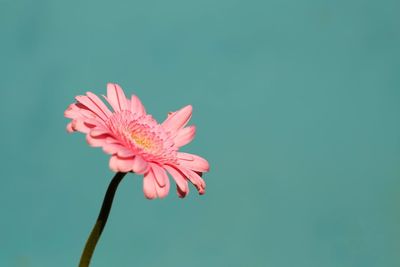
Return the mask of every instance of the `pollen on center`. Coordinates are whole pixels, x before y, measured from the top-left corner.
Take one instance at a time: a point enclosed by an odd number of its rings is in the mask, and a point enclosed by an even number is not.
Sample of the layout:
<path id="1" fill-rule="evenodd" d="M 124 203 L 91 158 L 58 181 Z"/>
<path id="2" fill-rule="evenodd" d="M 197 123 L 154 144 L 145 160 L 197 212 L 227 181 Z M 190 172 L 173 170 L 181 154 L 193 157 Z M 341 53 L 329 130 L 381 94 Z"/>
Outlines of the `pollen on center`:
<path id="1" fill-rule="evenodd" d="M 143 134 L 135 132 L 131 132 L 131 137 L 135 144 L 136 145 L 140 148 L 147 151 L 150 151 L 154 146 L 153 140 L 147 136 Z"/>

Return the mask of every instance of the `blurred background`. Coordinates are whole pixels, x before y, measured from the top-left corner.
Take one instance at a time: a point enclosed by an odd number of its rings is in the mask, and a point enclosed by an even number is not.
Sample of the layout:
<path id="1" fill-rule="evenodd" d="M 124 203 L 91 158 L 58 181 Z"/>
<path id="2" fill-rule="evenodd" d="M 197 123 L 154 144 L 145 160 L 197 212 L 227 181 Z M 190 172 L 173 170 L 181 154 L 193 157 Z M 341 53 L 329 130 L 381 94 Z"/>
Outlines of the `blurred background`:
<path id="1" fill-rule="evenodd" d="M 400 124 L 400 32 L 399 1 L 324 1 L 306 0 L 230 1 L 226 0 L 182 1 L 122 1 L 24 1 L 0 0 L 0 74 L 1 102 L 0 267 L 76 267 L 84 244 L 97 216 L 106 189 L 113 175 L 108 166 L 108 157 L 99 149 L 89 148 L 82 134 L 66 134 L 63 112 L 76 96 L 88 91 L 105 95 L 107 82 L 118 82 L 129 95 L 134 93 L 142 99 L 148 111 L 161 121 L 167 113 L 188 104 L 195 106 L 192 121 L 198 128 L 196 140 L 183 149 L 208 158 L 212 169 L 206 176 L 207 195 L 199 196 L 193 186 L 187 199 L 179 199 L 173 189 L 167 199 L 150 201 L 143 197 L 141 177 L 130 174 L 122 181 L 116 196 L 110 218 L 93 258 L 92 267 L 156 266 L 309 267 L 400 266 Z"/>

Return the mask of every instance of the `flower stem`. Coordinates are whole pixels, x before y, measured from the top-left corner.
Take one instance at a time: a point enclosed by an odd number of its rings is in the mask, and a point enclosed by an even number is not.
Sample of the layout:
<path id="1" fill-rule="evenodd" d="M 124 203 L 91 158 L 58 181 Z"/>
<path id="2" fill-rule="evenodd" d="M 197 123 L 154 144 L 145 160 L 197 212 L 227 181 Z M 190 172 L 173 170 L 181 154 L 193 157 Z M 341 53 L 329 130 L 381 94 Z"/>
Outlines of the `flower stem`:
<path id="1" fill-rule="evenodd" d="M 106 224 L 112 205 L 114 196 L 117 188 L 119 184 L 123 178 L 127 173 L 118 172 L 114 177 L 110 183 L 106 192 L 101 209 L 96 222 L 93 228 L 87 241 L 80 260 L 79 267 L 88 267 L 97 243 Z"/>

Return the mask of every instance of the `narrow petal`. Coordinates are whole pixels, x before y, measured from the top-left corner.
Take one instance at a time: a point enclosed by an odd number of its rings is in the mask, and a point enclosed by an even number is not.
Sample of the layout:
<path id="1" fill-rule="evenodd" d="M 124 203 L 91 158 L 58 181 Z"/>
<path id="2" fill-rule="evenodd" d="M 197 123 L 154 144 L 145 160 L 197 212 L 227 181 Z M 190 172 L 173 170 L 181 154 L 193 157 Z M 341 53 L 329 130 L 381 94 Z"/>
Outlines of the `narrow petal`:
<path id="1" fill-rule="evenodd" d="M 82 119 L 86 125 L 88 125 L 92 128 L 100 128 L 105 129 L 104 123 L 103 121 L 99 119 L 85 118 L 83 119 Z"/>
<path id="2" fill-rule="evenodd" d="M 107 117 L 101 109 L 87 96 L 77 96 L 75 97 L 77 101 L 85 106 L 89 109 L 98 117 L 104 121 L 108 120 L 107 119 Z"/>
<path id="3" fill-rule="evenodd" d="M 91 99 L 93 103 L 95 103 L 102 112 L 108 117 L 112 115 L 112 113 L 109 109 L 100 98 L 96 95 L 90 92 L 86 92 L 87 96 Z"/>
<path id="4" fill-rule="evenodd" d="M 180 159 L 188 161 L 193 161 L 194 159 L 193 155 L 188 153 L 182 152 L 178 152 L 177 154 L 177 158 Z"/>
<path id="5" fill-rule="evenodd" d="M 126 110 L 127 109 L 126 102 L 126 98 L 124 93 L 121 87 L 117 84 L 110 83 L 108 84 L 107 85 L 107 99 L 110 104 L 114 110 L 114 111 L 118 112 L 122 110 Z"/>
<path id="6" fill-rule="evenodd" d="M 178 193 L 179 197 L 183 198 L 184 197 L 188 194 L 189 190 L 188 185 L 188 183 L 185 176 L 179 171 L 173 167 L 167 165 L 163 167 L 171 174 L 177 185 Z"/>
<path id="7" fill-rule="evenodd" d="M 187 196 L 186 195 L 188 194 L 188 191 L 182 191 L 180 187 L 177 185 L 176 184 L 177 192 L 177 196 L 178 194 L 179 198 L 183 198 Z"/>
<path id="8" fill-rule="evenodd" d="M 65 110 L 64 115 L 66 118 L 75 119 L 79 118 L 80 119 L 90 118 L 97 117 L 89 108 L 82 104 L 78 102 L 72 104 Z"/>
<path id="9" fill-rule="evenodd" d="M 77 102 L 76 104 L 75 102 L 75 106 L 74 110 L 78 113 L 79 113 L 79 118 L 85 119 L 83 118 L 89 118 L 96 119 L 100 121 L 104 121 L 98 117 L 92 110 L 83 104 L 79 102 Z"/>
<path id="10" fill-rule="evenodd" d="M 141 156 L 137 156 L 134 158 L 133 167 L 134 168 L 132 168 L 135 173 L 142 174 L 146 172 L 148 168 L 148 162 L 144 160 Z"/>
<path id="11" fill-rule="evenodd" d="M 185 126 L 190 119 L 192 114 L 192 107 L 193 106 L 189 105 L 185 107 L 176 112 L 171 114 L 162 124 L 162 125 L 166 131 L 168 131 L 172 133 L 174 133 L 181 128 Z"/>
<path id="12" fill-rule="evenodd" d="M 131 112 L 136 113 L 140 116 L 145 115 L 146 115 L 146 111 L 142 103 L 138 97 L 134 95 L 131 96 L 131 102 L 130 100 L 131 107 L 130 105 Z"/>
<path id="13" fill-rule="evenodd" d="M 159 198 L 163 198 L 167 196 L 169 192 L 170 187 L 170 183 L 168 179 L 168 177 L 165 184 L 162 188 L 157 182 L 156 185 L 156 191 Z"/>
<path id="14" fill-rule="evenodd" d="M 178 130 L 177 134 L 174 139 L 174 142 L 177 147 L 181 147 L 189 143 L 194 139 L 196 131 L 196 127 L 194 126 L 189 126 Z"/>
<path id="15" fill-rule="evenodd" d="M 143 182 L 143 189 L 145 197 L 149 199 L 153 199 L 157 197 L 156 184 L 153 172 L 150 170 L 144 175 Z"/>
<path id="16" fill-rule="evenodd" d="M 201 157 L 193 154 L 178 152 L 178 159 L 179 165 L 181 165 L 185 167 L 194 171 L 203 172 L 208 172 L 209 170 L 209 165 L 208 161 Z M 189 156 L 193 157 L 193 160 L 188 160 L 187 157 Z"/>
<path id="17" fill-rule="evenodd" d="M 161 167 L 156 164 L 152 164 L 151 166 L 154 173 L 154 175 L 158 184 L 160 187 L 164 187 L 166 184 L 168 180 L 168 177 L 166 171 Z"/>
<path id="18" fill-rule="evenodd" d="M 188 169 L 186 169 L 180 166 L 177 166 L 178 169 L 185 175 L 196 188 L 198 190 L 199 194 L 204 194 L 206 185 L 203 179 L 195 172 Z"/>

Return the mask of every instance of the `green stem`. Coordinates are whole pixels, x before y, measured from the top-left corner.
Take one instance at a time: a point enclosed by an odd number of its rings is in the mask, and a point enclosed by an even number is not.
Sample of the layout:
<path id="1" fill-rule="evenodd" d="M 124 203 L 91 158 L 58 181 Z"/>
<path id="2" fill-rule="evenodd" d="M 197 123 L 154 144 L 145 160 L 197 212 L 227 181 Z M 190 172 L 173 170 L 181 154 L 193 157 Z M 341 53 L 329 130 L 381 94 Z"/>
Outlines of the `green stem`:
<path id="1" fill-rule="evenodd" d="M 97 220 L 87 241 L 80 260 L 79 267 L 88 267 L 97 243 L 105 226 L 111 209 L 114 196 L 117 188 L 123 177 L 127 174 L 125 173 L 118 172 L 114 177 L 110 183 L 106 192 L 100 212 Z"/>

